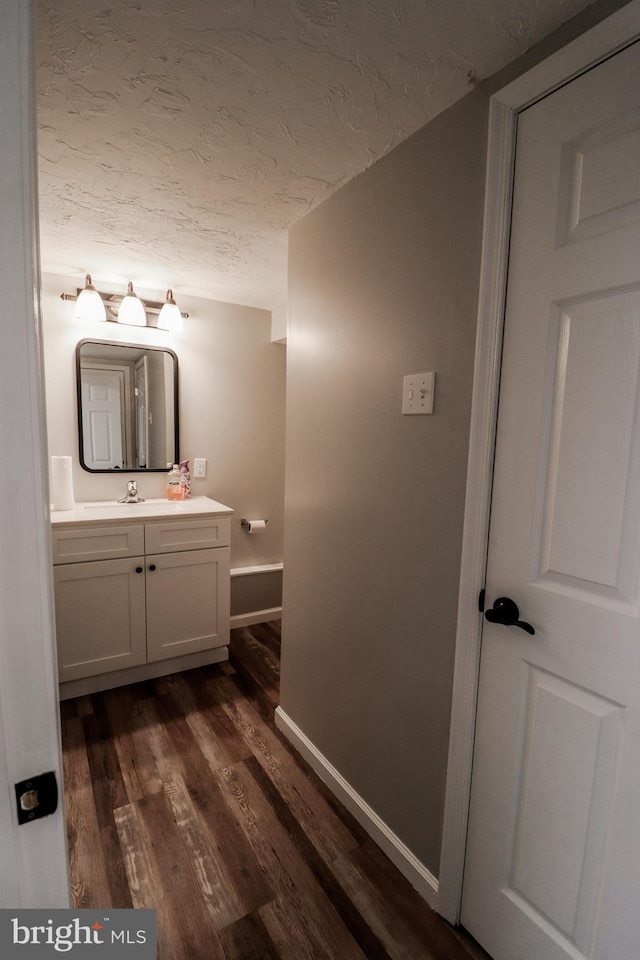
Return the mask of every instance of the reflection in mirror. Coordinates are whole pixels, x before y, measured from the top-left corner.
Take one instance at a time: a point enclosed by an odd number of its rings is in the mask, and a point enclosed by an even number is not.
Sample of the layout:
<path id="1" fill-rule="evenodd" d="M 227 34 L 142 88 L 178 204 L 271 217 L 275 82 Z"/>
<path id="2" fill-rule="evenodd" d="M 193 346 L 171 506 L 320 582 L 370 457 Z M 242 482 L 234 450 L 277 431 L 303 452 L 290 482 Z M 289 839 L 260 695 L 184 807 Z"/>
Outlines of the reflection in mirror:
<path id="1" fill-rule="evenodd" d="M 102 341 L 83 340 L 76 347 L 76 360 L 80 462 L 84 469 L 93 472 L 128 471 L 166 471 L 168 463 L 178 462 L 178 366 L 176 354 L 170 349 Z"/>

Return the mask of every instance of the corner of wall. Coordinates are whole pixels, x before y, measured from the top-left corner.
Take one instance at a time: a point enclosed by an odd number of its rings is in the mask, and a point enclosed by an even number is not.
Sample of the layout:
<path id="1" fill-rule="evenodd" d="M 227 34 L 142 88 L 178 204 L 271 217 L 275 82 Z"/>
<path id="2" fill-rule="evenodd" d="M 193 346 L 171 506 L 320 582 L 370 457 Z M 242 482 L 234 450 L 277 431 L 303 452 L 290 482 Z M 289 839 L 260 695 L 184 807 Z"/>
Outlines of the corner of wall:
<path id="1" fill-rule="evenodd" d="M 287 340 L 288 303 L 286 302 L 272 309 L 271 314 L 272 318 L 271 331 L 271 340 L 273 343 L 286 344 Z"/>

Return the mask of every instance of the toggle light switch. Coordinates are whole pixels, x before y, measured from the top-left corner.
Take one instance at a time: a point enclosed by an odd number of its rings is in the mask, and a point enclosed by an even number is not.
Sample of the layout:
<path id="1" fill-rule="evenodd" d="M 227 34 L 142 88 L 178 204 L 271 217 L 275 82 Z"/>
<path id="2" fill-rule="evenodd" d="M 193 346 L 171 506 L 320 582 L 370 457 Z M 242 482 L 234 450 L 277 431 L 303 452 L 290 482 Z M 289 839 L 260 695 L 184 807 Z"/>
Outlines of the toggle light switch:
<path id="1" fill-rule="evenodd" d="M 403 392 L 402 415 L 433 414 L 433 407 L 435 384 L 435 371 L 424 371 L 406 375 L 403 379 Z"/>

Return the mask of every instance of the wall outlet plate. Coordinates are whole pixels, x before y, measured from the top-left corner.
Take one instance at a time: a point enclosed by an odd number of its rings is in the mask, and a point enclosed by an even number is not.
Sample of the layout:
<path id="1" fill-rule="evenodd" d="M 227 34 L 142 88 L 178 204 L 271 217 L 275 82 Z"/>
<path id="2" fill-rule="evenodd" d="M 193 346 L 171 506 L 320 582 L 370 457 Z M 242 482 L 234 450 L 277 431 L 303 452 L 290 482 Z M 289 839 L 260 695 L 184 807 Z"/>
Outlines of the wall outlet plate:
<path id="1" fill-rule="evenodd" d="M 194 464 L 193 477 L 199 479 L 206 478 L 207 462 L 206 458 L 194 458 Z"/>
<path id="2" fill-rule="evenodd" d="M 403 376 L 403 392 L 402 415 L 417 415 L 432 414 L 435 388 L 435 371 L 424 371 Z"/>

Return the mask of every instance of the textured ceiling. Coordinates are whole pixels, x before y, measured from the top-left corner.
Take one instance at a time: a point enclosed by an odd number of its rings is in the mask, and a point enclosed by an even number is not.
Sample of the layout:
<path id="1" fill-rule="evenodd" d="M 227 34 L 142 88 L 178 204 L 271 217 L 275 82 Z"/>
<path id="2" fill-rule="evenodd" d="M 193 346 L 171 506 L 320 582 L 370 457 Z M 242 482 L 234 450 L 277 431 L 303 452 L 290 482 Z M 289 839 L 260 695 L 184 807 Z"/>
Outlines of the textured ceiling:
<path id="1" fill-rule="evenodd" d="M 38 110 L 42 264 L 45 271 L 81 277 L 88 270 L 105 283 L 132 279 L 142 288 L 174 291 L 268 308 L 277 307 L 286 297 L 286 229 L 319 202 L 467 92 L 475 80 L 490 75 L 592 1 L 588 0 L 111 0 L 38 0 Z"/>

